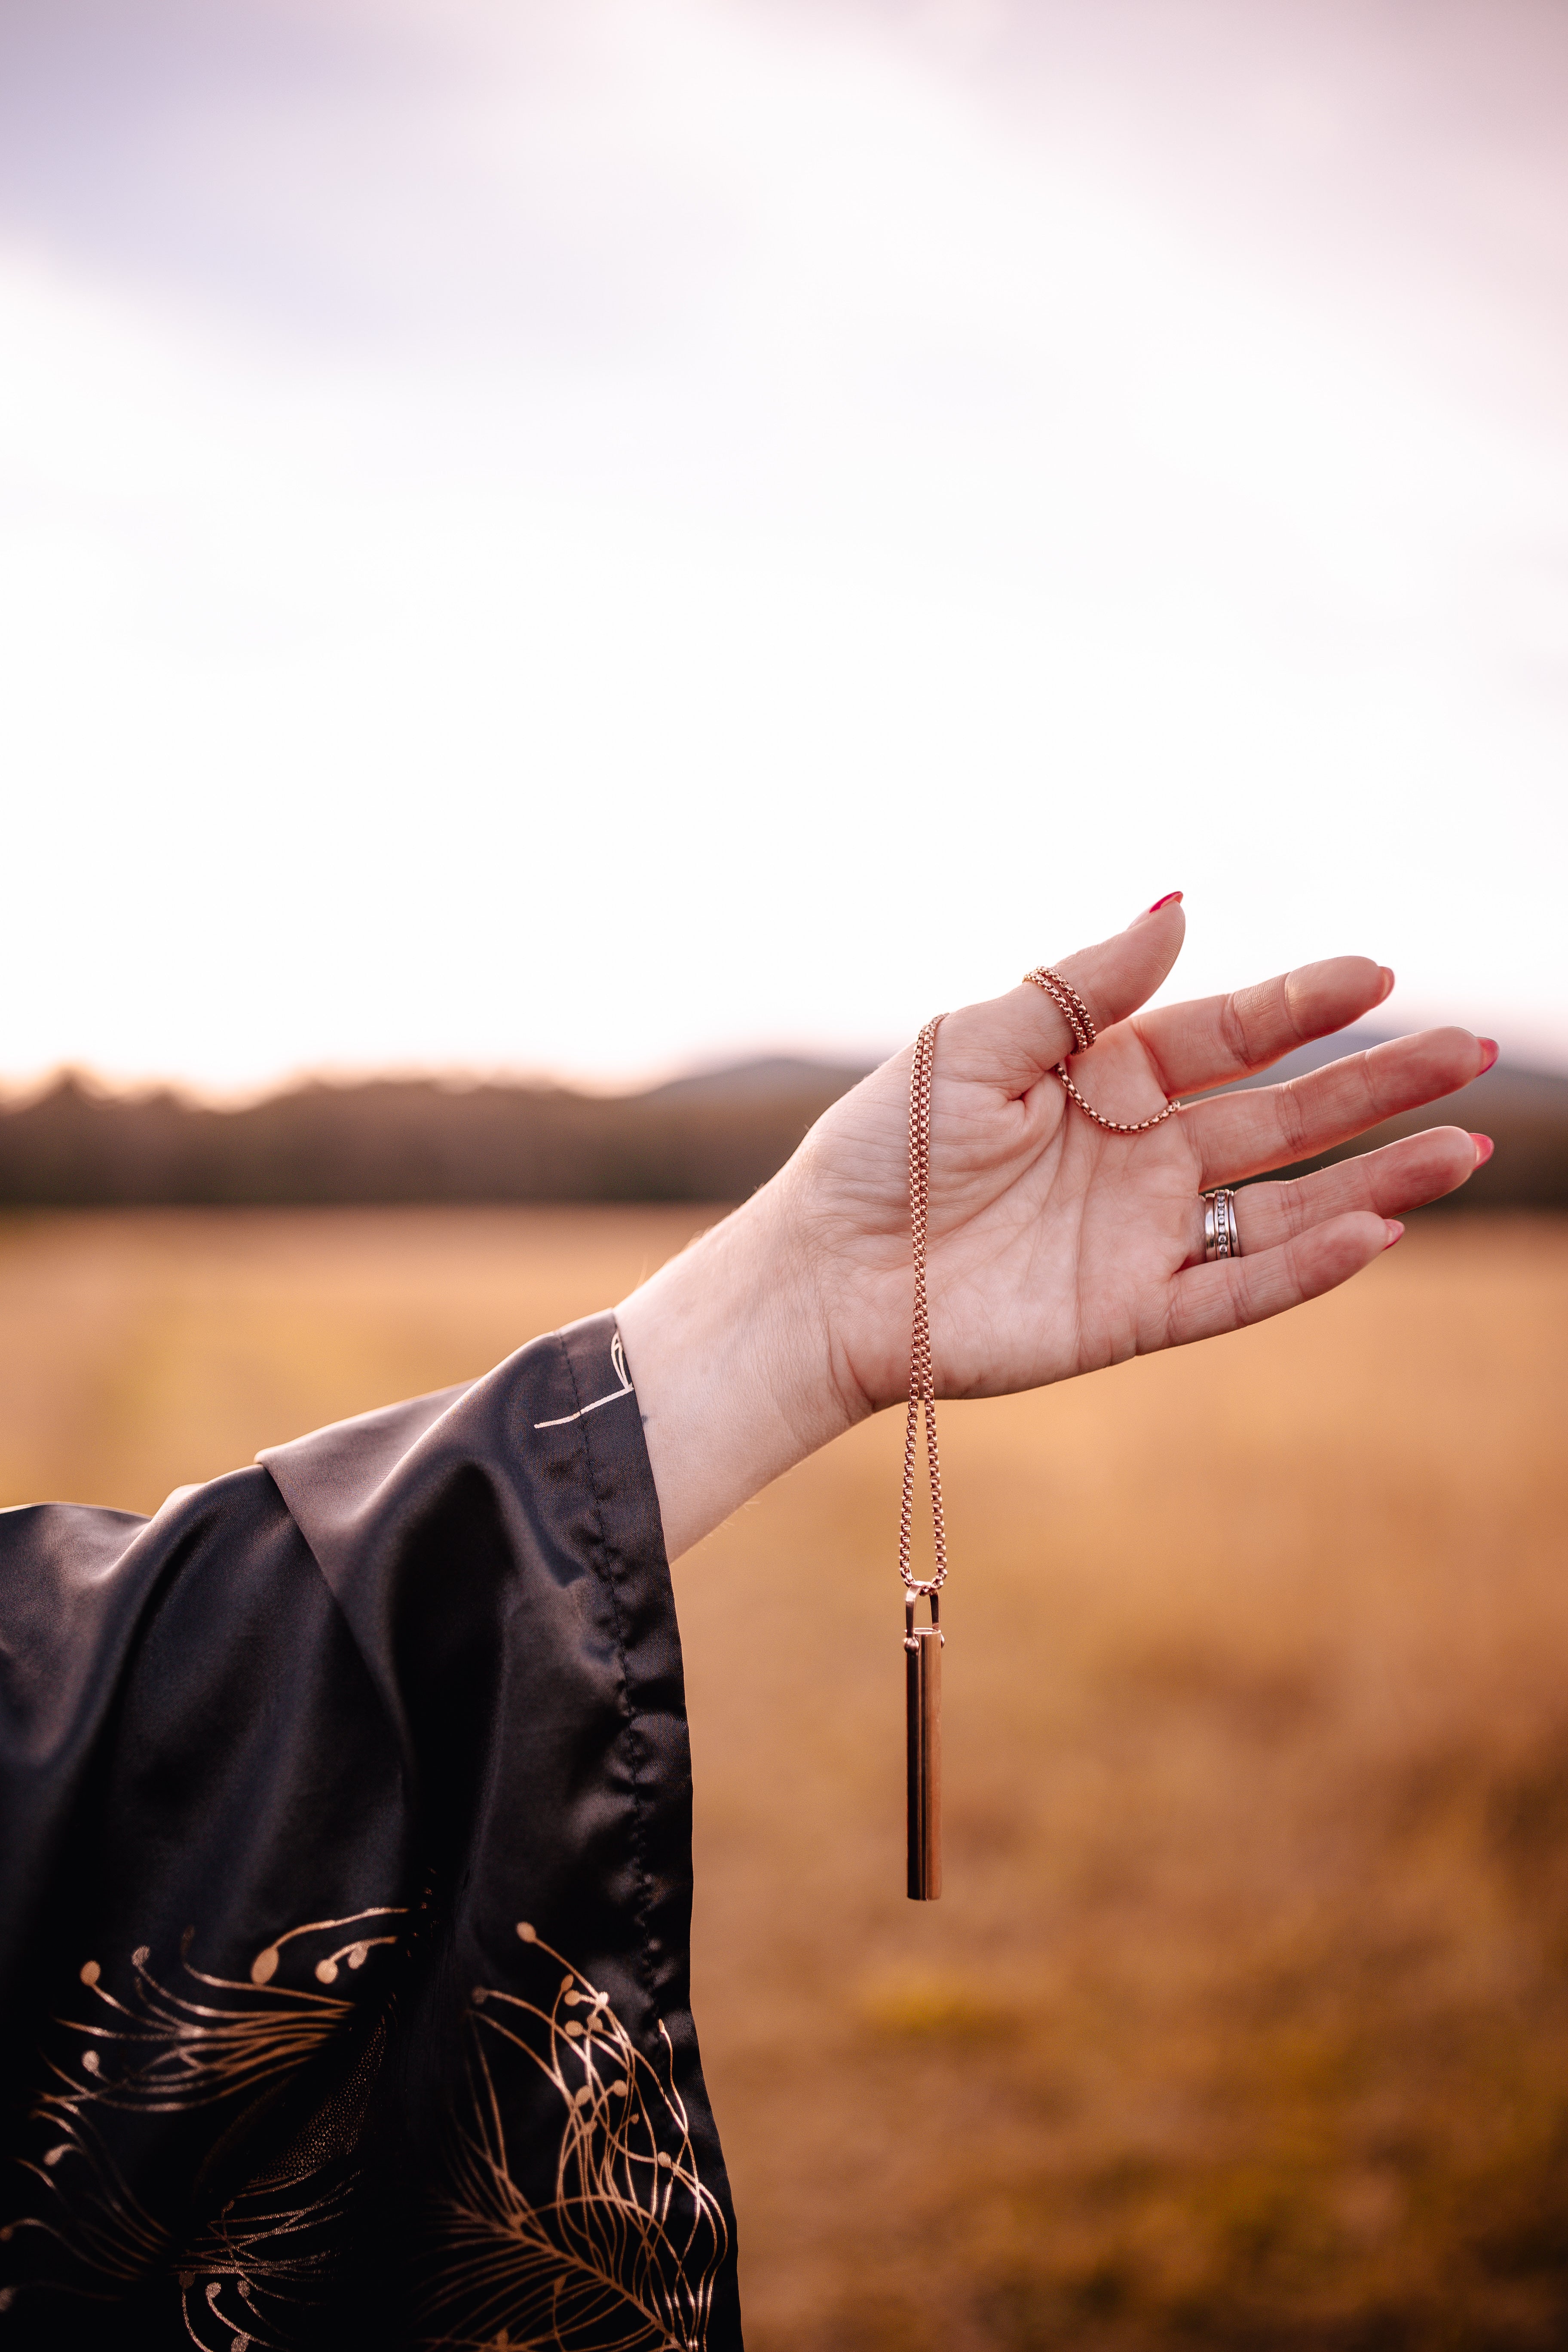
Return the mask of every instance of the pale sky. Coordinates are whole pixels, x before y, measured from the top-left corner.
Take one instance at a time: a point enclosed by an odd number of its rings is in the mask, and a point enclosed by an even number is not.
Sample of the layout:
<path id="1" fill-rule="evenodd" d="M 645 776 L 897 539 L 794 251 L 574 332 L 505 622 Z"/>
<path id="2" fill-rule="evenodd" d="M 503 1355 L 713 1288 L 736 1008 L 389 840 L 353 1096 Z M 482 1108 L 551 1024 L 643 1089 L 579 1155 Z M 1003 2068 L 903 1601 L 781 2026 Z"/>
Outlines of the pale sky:
<path id="1" fill-rule="evenodd" d="M 1363 950 L 1398 969 L 1395 1015 L 1464 1019 L 1527 1057 L 1568 1062 L 1563 913 L 1568 730 L 1568 18 L 1556 0 L 0 0 L 0 757 L 7 859 L 0 1079 L 22 1083 L 61 1061 L 233 1090 L 302 1070 L 459 1065 L 623 1079 L 760 1049 L 874 1050 L 1184 888 L 1190 942 L 1172 991 L 1219 987 L 1315 954 Z"/>

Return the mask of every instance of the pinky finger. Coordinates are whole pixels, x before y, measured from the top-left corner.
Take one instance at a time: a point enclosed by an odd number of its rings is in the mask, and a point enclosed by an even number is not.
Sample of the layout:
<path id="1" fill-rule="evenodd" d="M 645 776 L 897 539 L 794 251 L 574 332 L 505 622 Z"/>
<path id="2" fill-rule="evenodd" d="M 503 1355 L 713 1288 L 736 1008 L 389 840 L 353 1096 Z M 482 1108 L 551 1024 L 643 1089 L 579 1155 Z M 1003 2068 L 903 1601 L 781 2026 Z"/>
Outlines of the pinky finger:
<path id="1" fill-rule="evenodd" d="M 1401 1237 L 1402 1224 L 1368 1212 L 1355 1212 L 1334 1218 L 1259 1255 L 1195 1265 L 1173 1276 L 1168 1287 L 1163 1333 L 1153 1341 L 1155 1346 L 1179 1346 L 1256 1324 L 1333 1289 L 1370 1265 Z"/>

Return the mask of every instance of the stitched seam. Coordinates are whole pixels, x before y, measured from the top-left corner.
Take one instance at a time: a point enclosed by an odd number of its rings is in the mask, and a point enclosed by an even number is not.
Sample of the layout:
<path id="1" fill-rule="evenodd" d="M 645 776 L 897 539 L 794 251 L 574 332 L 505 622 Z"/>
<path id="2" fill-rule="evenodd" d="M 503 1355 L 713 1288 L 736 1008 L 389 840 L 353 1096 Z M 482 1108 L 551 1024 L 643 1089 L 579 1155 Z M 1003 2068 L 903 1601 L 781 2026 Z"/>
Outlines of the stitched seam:
<path id="1" fill-rule="evenodd" d="M 609 1595 L 616 1643 L 621 1670 L 623 1708 L 628 1733 L 633 1798 L 633 1847 L 640 1893 L 635 1914 L 640 1932 L 637 1970 L 651 2009 L 657 2013 L 659 2005 L 653 1979 L 650 1946 L 651 1936 L 652 1883 L 647 1863 L 646 1830 L 646 1799 L 641 1764 L 644 1747 L 637 1711 L 631 1696 L 631 1673 L 618 1592 L 585 1418 L 575 1423 L 582 1451 L 605 1582 Z M 559 1341 L 575 1403 L 581 1408 L 582 1398 L 571 1356 L 563 1335 Z"/>

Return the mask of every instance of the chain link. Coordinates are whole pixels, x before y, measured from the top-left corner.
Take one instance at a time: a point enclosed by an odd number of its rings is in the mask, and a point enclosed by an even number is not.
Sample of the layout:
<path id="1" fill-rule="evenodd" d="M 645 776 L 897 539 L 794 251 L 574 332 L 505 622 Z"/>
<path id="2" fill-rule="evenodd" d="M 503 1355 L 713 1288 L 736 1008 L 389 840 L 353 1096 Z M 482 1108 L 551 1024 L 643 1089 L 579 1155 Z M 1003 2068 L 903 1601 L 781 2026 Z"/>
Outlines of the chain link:
<path id="1" fill-rule="evenodd" d="M 1083 999 L 1060 972 L 1050 967 L 1038 967 L 1025 974 L 1025 980 L 1040 987 L 1053 1001 L 1068 1025 L 1077 1053 L 1087 1053 L 1096 1041 L 1097 1028 Z M 1162 1123 L 1182 1107 L 1176 1100 L 1168 1101 L 1161 1112 L 1136 1123 L 1117 1121 L 1093 1108 L 1081 1095 L 1069 1074 L 1065 1059 L 1055 1066 L 1054 1072 L 1070 1098 L 1090 1120 L 1108 1132 L 1129 1135 L 1142 1133 Z"/>
<path id="2" fill-rule="evenodd" d="M 934 1383 L 926 1284 L 932 1079 L 936 1034 L 943 1014 L 926 1023 L 916 1042 L 911 1074 L 909 1142 L 909 1182 L 914 1284 L 910 1389 L 907 1416 L 900 1548 L 900 1573 L 904 1584 L 912 1593 L 931 1595 L 940 1590 L 947 1576 L 945 1533 L 934 1407 Z M 917 1446 L 922 1412 L 934 1540 L 935 1570 L 930 1579 L 917 1579 L 910 1565 Z"/>

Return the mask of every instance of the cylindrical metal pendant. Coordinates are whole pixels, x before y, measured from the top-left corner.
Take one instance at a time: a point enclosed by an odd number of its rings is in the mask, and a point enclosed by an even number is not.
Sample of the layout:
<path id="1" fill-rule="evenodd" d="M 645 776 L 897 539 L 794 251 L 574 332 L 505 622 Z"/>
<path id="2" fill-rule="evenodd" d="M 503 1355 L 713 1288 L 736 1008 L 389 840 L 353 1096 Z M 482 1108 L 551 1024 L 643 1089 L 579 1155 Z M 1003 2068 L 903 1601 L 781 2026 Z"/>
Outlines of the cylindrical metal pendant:
<path id="1" fill-rule="evenodd" d="M 914 1626 L 914 1593 L 906 1595 L 906 1669 L 908 1815 L 908 1895 L 910 1900 L 938 1900 L 942 1893 L 941 1691 L 942 1636 L 939 1626 L 937 1595 L 930 1594 L 931 1623 L 924 1628 Z"/>

